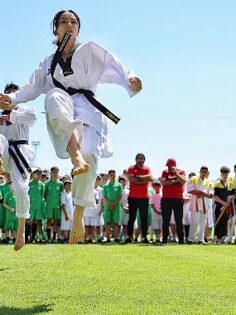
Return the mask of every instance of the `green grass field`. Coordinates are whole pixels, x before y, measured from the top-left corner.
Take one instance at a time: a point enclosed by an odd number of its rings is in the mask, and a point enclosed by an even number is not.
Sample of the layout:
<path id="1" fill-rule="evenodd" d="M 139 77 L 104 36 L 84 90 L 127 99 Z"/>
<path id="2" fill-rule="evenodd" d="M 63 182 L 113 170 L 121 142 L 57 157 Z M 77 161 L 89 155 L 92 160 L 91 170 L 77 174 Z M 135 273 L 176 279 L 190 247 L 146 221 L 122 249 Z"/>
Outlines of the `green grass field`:
<path id="1" fill-rule="evenodd" d="M 19 252 L 14 252 L 11 245 L 0 245 L 0 315 L 63 314 L 153 314 L 223 314 L 236 314 L 236 246 L 173 245 L 163 246 L 139 245 L 27 245 Z"/>

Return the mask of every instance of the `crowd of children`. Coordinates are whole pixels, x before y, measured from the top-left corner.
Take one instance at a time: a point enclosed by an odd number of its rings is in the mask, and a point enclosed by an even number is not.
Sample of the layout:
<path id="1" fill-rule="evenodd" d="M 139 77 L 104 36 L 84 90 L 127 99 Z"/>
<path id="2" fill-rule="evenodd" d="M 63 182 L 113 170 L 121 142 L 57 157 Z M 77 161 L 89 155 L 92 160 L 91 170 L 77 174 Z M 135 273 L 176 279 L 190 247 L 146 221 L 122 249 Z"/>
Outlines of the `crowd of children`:
<path id="1" fill-rule="evenodd" d="M 185 243 L 190 244 L 206 244 L 210 242 L 214 244 L 231 244 L 236 243 L 235 232 L 235 198 L 236 176 L 236 166 L 234 167 L 235 176 L 229 177 L 230 168 L 222 167 L 220 171 L 220 178 L 214 183 L 208 179 L 208 168 L 203 166 L 198 177 L 195 173 L 190 173 L 186 184 L 183 196 L 184 205 L 183 220 Z M 72 226 L 73 216 L 72 180 L 71 175 L 59 176 L 59 168 L 55 166 L 50 171 L 37 168 L 32 170 L 29 186 L 30 208 L 30 217 L 26 222 L 25 243 L 68 243 L 70 230 Z M 129 207 L 128 203 L 129 185 L 125 169 L 122 175 L 117 178 L 115 170 L 111 170 L 106 174 L 102 173 L 97 175 L 94 191 L 94 196 L 96 203 L 96 207 L 86 208 L 84 214 L 84 224 L 85 230 L 84 243 L 125 243 L 127 236 L 127 228 L 129 217 Z M 14 243 L 17 229 L 16 198 L 9 173 L 4 173 L 0 178 L 0 235 L 1 243 L 8 244 Z M 149 229 L 149 243 L 162 244 L 162 211 L 161 207 L 162 191 L 161 181 L 153 179 L 150 184 L 149 193 L 148 223 Z M 140 217 L 138 212 L 134 227 L 134 234 L 133 239 L 134 243 L 142 241 Z M 174 215 L 170 221 L 168 242 L 177 242 Z"/>

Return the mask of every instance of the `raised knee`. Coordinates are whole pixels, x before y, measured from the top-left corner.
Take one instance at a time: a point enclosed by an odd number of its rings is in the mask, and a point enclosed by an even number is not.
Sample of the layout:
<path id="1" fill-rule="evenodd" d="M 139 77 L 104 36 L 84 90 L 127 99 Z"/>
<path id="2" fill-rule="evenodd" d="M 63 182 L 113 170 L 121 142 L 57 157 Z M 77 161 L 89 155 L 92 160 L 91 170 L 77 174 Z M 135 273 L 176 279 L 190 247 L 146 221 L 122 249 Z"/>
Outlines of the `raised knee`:
<path id="1" fill-rule="evenodd" d="M 58 99 L 58 97 L 63 98 L 63 97 L 70 98 L 70 95 L 66 92 L 63 90 L 59 88 L 54 88 L 52 89 L 46 93 L 45 102 L 46 103 L 51 101 L 52 100 Z"/>

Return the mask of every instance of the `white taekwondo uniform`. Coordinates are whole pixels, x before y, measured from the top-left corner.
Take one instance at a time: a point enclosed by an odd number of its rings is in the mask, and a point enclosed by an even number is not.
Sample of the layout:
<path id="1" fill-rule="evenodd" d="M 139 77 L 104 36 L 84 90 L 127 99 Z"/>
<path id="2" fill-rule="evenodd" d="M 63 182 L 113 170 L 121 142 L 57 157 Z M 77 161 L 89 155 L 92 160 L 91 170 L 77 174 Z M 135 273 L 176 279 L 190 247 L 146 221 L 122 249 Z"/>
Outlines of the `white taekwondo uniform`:
<path id="1" fill-rule="evenodd" d="M 23 106 L 15 109 L 10 112 L 10 116 L 9 123 L 4 122 L 0 127 L 0 154 L 3 159 L 3 163 L 5 171 L 10 172 L 13 188 L 15 192 L 16 196 L 16 213 L 17 217 L 26 219 L 29 218 L 29 214 L 30 202 L 28 193 L 29 187 L 29 180 L 30 174 L 29 170 L 25 167 L 20 158 L 14 145 L 9 145 L 9 141 L 15 142 L 24 140 L 28 142 L 29 140 L 29 128 L 35 123 L 36 119 L 36 114 L 35 109 L 29 107 Z M 17 146 L 20 152 L 28 163 L 29 167 L 32 167 L 34 163 L 34 152 L 32 148 L 27 144 L 18 144 Z M 9 151 L 9 146 L 12 151 L 17 158 L 19 162 L 20 166 L 23 170 L 23 174 L 21 173 Z"/>
<path id="2" fill-rule="evenodd" d="M 18 91 L 9 95 L 13 104 L 23 103 L 34 99 L 41 94 L 46 94 L 45 107 L 48 131 L 57 155 L 59 158 L 70 158 L 67 149 L 68 143 L 72 133 L 75 132 L 77 138 L 80 144 L 82 153 L 85 160 L 90 166 L 90 171 L 79 176 L 75 176 L 72 185 L 72 193 L 74 204 L 86 207 L 95 207 L 93 189 L 96 179 L 97 161 L 98 157 L 108 157 L 112 155 L 112 147 L 110 135 L 107 126 L 107 118 L 91 104 L 83 94 L 75 94 L 71 96 L 63 90 L 55 87 L 50 73 L 50 69 L 53 55 L 44 60 L 34 72 L 28 83 Z M 132 91 L 129 82 L 129 78 L 136 76 L 135 74 L 125 68 L 119 59 L 114 55 L 92 41 L 84 44 L 79 45 L 71 56 L 69 67 L 69 71 L 64 71 L 62 62 L 57 63 L 54 74 L 54 78 L 63 85 L 66 89 L 70 87 L 76 89 L 86 89 L 96 93 L 97 84 L 102 83 L 118 84 L 124 87 L 131 97 L 137 93 Z"/>

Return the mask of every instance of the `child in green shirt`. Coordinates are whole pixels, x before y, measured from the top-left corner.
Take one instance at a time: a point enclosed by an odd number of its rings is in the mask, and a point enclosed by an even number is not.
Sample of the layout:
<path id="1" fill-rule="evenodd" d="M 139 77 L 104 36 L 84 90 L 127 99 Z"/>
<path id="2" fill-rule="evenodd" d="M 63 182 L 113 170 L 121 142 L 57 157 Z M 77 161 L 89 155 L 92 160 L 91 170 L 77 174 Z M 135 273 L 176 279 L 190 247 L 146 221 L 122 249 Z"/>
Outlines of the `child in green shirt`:
<path id="1" fill-rule="evenodd" d="M 59 168 L 55 166 L 51 168 L 51 175 L 50 179 L 45 185 L 44 195 L 46 202 L 46 210 L 47 226 L 47 230 L 48 240 L 51 241 L 51 226 L 53 226 L 53 238 L 54 242 L 56 239 L 56 235 L 58 226 L 60 226 L 61 216 L 61 193 L 64 189 L 63 184 L 59 179 Z"/>
<path id="2" fill-rule="evenodd" d="M 6 214 L 5 223 L 4 230 L 5 228 L 7 235 L 8 233 L 8 239 L 10 242 L 10 238 L 13 238 L 13 242 L 15 242 L 18 225 L 18 220 L 16 214 L 16 198 L 14 190 L 10 186 L 10 190 L 4 197 L 3 205 L 6 210 Z"/>

